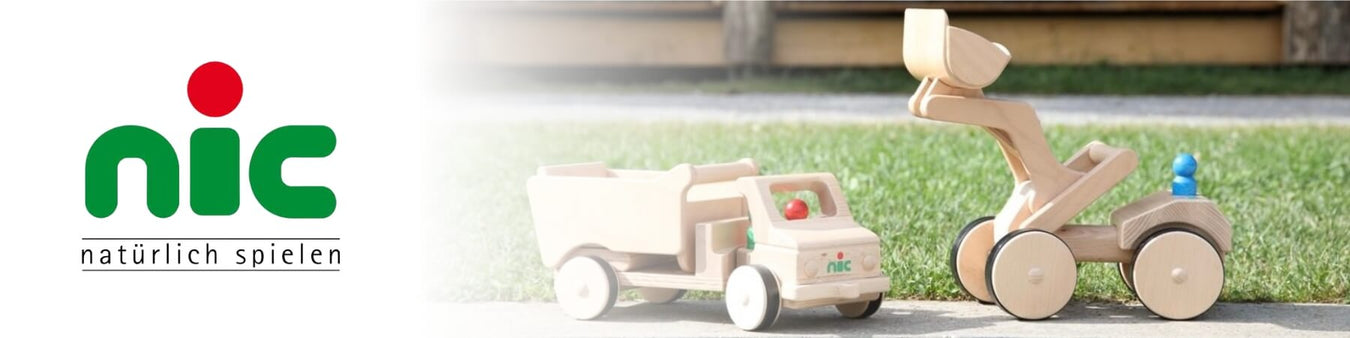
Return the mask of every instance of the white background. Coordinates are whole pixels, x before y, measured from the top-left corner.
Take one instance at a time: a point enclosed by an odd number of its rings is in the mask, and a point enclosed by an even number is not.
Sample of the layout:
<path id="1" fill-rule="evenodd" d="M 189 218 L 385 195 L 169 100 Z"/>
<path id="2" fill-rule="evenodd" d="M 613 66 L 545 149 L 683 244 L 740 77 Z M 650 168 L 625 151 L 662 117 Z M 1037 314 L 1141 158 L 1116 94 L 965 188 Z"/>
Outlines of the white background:
<path id="1" fill-rule="evenodd" d="M 418 121 L 421 97 L 420 4 L 393 2 L 87 2 L 0 3 L 0 336 L 280 336 L 284 335 L 403 336 L 419 331 L 424 320 L 420 278 Z M 80 237 L 287 237 L 341 237 L 342 272 L 308 273 L 158 273 L 80 272 Z M 144 125 L 162 134 L 177 150 L 181 167 L 180 207 L 175 215 L 163 220 L 150 215 L 144 204 L 145 167 L 138 161 L 125 161 L 120 168 L 119 205 L 112 217 L 97 220 L 84 210 L 84 160 L 90 145 L 103 131 L 125 124 Z M 337 135 L 336 151 L 325 159 L 293 159 L 284 165 L 284 180 L 291 185 L 324 185 L 336 192 L 338 206 L 332 217 L 320 220 L 288 220 L 268 214 L 252 197 L 246 178 L 248 156 L 263 134 L 287 124 L 329 125 Z M 227 217 L 197 216 L 188 205 L 188 139 L 193 130 L 203 127 L 233 127 L 241 137 L 241 201 L 238 213 Z M 231 115 L 208 119 L 194 110 L 186 98 L 187 78 L 198 65 L 210 61 L 224 61 L 239 71 L 245 87 L 242 102 Z"/>

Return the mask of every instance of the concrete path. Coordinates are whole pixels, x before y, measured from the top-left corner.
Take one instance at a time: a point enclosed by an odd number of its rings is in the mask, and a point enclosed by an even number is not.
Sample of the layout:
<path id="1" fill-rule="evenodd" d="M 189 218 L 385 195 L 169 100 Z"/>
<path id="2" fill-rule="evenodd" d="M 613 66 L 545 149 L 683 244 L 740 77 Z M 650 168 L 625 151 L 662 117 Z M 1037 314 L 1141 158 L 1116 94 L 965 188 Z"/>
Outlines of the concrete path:
<path id="1" fill-rule="evenodd" d="M 1015 320 L 995 306 L 981 305 L 971 302 L 888 301 L 876 315 L 866 320 L 849 320 L 840 318 L 832 307 L 784 311 L 776 325 L 767 332 L 744 332 L 731 325 L 721 301 L 680 301 L 665 306 L 624 301 L 598 321 L 579 321 L 566 317 L 554 303 L 491 303 L 435 304 L 428 324 L 434 332 L 458 332 L 474 336 L 858 336 L 1160 336 L 1184 337 L 1205 336 L 1350 336 L 1350 306 L 1310 304 L 1218 304 L 1203 316 L 1192 321 L 1166 321 L 1153 316 L 1139 305 L 1072 303 L 1054 318 L 1033 322 Z"/>
<path id="2" fill-rule="evenodd" d="M 456 105 L 470 105 L 473 109 L 438 110 L 464 112 L 463 118 L 478 119 L 524 118 L 642 119 L 816 119 L 917 121 L 907 110 L 908 94 L 688 94 L 513 94 L 466 95 L 449 101 Z M 992 97 L 1030 102 L 1046 123 L 1177 123 L 1181 124 L 1250 123 L 1289 123 L 1350 124 L 1350 96 L 1035 96 L 990 94 Z"/>

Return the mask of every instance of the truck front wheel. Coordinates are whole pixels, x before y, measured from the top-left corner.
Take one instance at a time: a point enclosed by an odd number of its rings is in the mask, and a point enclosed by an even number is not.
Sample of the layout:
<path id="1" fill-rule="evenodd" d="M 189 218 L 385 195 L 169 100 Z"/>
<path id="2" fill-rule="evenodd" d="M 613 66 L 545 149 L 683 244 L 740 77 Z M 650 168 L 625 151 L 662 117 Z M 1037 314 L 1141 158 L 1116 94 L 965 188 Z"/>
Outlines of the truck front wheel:
<path id="1" fill-rule="evenodd" d="M 876 299 L 868 301 L 836 305 L 836 308 L 844 317 L 854 319 L 862 319 L 870 317 L 878 311 L 884 298 L 884 294 L 878 294 Z"/>
<path id="2" fill-rule="evenodd" d="M 780 294 L 777 279 L 768 268 L 757 265 L 745 265 L 735 269 L 728 278 L 726 290 L 724 297 L 729 315 L 736 326 L 744 330 L 753 331 L 766 329 L 772 326 L 778 318 L 781 308 Z"/>

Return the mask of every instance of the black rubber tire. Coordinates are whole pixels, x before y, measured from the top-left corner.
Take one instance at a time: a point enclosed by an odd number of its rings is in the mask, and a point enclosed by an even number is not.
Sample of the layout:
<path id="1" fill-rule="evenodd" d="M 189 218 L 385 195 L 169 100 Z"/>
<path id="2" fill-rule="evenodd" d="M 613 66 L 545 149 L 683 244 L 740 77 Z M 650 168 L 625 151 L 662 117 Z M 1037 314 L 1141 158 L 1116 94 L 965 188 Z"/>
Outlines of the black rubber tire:
<path id="1" fill-rule="evenodd" d="M 758 276 L 765 289 L 766 297 L 766 308 L 761 322 L 756 327 L 746 329 L 746 331 L 763 331 L 773 326 L 778 319 L 781 312 L 781 294 L 777 278 L 771 270 L 764 266 L 758 265 L 747 265 L 736 269 L 748 268 L 752 269 Z"/>
<path id="2" fill-rule="evenodd" d="M 1117 270 L 1122 282 L 1136 299 L 1138 299 L 1138 295 L 1129 278 L 1124 270 L 1124 263 L 1117 263 Z M 1132 255 L 1130 264 L 1133 265 L 1134 258 Z"/>

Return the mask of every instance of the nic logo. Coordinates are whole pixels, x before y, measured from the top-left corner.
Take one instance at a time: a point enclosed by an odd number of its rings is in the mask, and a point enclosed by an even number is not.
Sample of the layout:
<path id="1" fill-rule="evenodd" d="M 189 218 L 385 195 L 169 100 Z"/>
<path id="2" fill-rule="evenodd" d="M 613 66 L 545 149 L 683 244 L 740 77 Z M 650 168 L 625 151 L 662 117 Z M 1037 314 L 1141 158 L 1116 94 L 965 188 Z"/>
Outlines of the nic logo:
<path id="1" fill-rule="evenodd" d="M 95 140 L 87 154 L 85 170 L 85 203 L 87 211 L 94 217 L 102 218 L 110 216 L 117 209 L 118 165 L 123 159 L 136 158 L 144 161 L 147 173 L 147 205 L 150 212 L 161 219 L 172 216 L 179 208 L 179 158 L 174 148 L 160 133 L 142 126 L 126 125 L 108 130 Z M 317 125 L 288 125 L 272 130 L 259 141 L 248 164 L 248 180 L 258 203 L 274 215 L 289 218 L 326 218 L 334 212 L 337 198 L 330 189 L 320 186 L 289 186 L 282 182 L 281 165 L 287 158 L 320 158 L 328 156 L 335 148 L 336 136 L 329 127 Z M 230 128 L 198 128 L 190 136 L 190 202 L 193 212 L 199 215 L 232 215 L 238 210 L 240 197 L 240 145 L 238 133 Z M 192 106 L 203 115 L 213 118 L 223 117 L 233 111 L 241 100 L 243 87 L 238 73 L 229 65 L 219 62 L 208 62 L 198 67 L 189 78 L 187 92 Z"/>
<path id="2" fill-rule="evenodd" d="M 836 260 L 827 262 L 826 271 L 827 274 L 844 273 L 851 272 L 851 260 L 845 260 L 844 258 L 845 254 L 841 251 L 836 254 Z"/>

